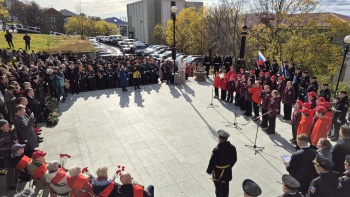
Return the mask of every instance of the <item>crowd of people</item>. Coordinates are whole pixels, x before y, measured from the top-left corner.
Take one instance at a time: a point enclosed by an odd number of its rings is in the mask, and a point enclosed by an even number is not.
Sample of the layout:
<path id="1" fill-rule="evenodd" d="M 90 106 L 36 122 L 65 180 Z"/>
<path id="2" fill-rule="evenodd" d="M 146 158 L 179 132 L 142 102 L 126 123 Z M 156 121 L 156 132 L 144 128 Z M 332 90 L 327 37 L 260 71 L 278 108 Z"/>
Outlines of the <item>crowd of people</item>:
<path id="1" fill-rule="evenodd" d="M 60 181 L 64 181 L 65 189 L 71 193 L 84 191 L 88 195 L 93 194 L 105 196 L 105 192 L 112 195 L 113 191 L 117 194 L 128 196 L 137 191 L 130 183 L 130 175 L 126 174 L 121 179 L 122 185 L 113 183 L 105 176 L 107 171 L 105 167 L 97 170 L 97 180 L 81 176 L 81 169 L 77 167 L 70 168 L 67 173 L 54 161 L 46 163 L 44 158 L 46 153 L 35 150 L 43 140 L 40 136 L 41 129 L 36 124 L 45 121 L 44 105 L 47 97 L 56 98 L 65 102 L 69 92 L 75 94 L 85 91 L 109 88 L 121 88 L 125 92 L 129 86 L 136 90 L 142 85 L 162 83 L 166 80 L 167 84 L 174 83 L 174 71 L 179 73 L 181 83 L 185 81 L 196 69 L 196 65 L 187 63 L 182 58 L 176 66 L 172 61 L 157 61 L 153 59 L 136 56 L 131 56 L 127 58 L 117 57 L 104 57 L 90 58 L 85 55 L 79 57 L 75 55 L 46 55 L 42 52 L 37 54 L 33 51 L 29 54 L 22 50 L 10 52 L 7 48 L 1 52 L 4 62 L 0 70 L 0 134 L 1 168 L 7 168 L 7 188 L 15 189 L 14 182 L 23 171 L 35 179 L 36 191 L 50 189 L 58 194 L 62 194 Z M 294 171 L 302 169 L 294 165 L 301 165 L 296 160 L 299 155 L 310 150 L 307 157 L 312 165 L 315 164 L 321 168 L 308 167 L 308 172 L 329 173 L 340 175 L 344 170 L 343 164 L 346 155 L 350 153 L 350 135 L 348 127 L 343 126 L 347 121 L 347 111 L 349 106 L 347 92 L 341 91 L 333 109 L 330 103 L 331 96 L 327 84 L 323 84 L 319 92 L 316 77 L 309 77 L 307 71 L 303 71 L 292 64 L 286 64 L 287 68 L 283 76 L 279 72 L 277 60 L 270 66 L 269 59 L 255 69 L 247 72 L 242 67 L 237 74 L 232 64 L 232 58 L 226 57 L 223 62 L 217 54 L 213 61 L 207 55 L 202 63 L 209 76 L 209 71 L 212 66 L 216 73 L 213 81 L 215 90 L 215 98 L 219 98 L 223 101 L 234 104 L 243 111 L 245 116 L 253 116 L 254 121 L 262 120 L 260 126 L 266 129 L 267 134 L 276 134 L 276 117 L 280 114 L 283 102 L 283 120 L 291 122 L 292 137 L 291 141 L 296 147 L 297 151 L 286 165 L 291 177 L 300 183 L 299 191 L 310 196 L 317 196 L 317 181 L 312 181 L 312 177 L 298 177 L 306 170 Z M 213 165 L 210 171 L 215 171 L 216 166 L 224 166 L 226 160 L 219 160 L 219 165 Z M 292 194 L 298 188 L 285 185 L 287 191 Z M 349 184 L 348 174 L 344 173 L 343 184 Z M 152 187 L 145 190 L 146 195 L 153 195 Z M 332 147 L 327 137 L 338 142 Z M 219 71 L 223 64 L 225 72 L 220 76 Z M 328 174 L 317 179 L 327 180 Z M 214 181 L 221 178 L 213 177 Z M 228 166 L 234 166 L 235 161 Z M 339 173 L 333 173 L 332 168 Z M 220 195 L 226 196 L 223 191 Z"/>

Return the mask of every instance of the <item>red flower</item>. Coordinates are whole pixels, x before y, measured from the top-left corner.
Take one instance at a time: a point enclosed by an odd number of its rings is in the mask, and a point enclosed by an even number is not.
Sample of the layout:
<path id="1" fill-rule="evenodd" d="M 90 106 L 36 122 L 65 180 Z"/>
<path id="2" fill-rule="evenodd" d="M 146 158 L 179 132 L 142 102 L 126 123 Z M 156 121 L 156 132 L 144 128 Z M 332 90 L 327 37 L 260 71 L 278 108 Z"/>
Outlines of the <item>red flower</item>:
<path id="1" fill-rule="evenodd" d="M 119 168 L 122 166 L 118 165 L 118 169 Z"/>
<path id="2" fill-rule="evenodd" d="M 86 173 L 89 172 L 88 169 L 88 167 L 86 167 L 82 169 L 82 173 Z"/>
<path id="3" fill-rule="evenodd" d="M 65 154 L 60 154 L 60 158 L 62 158 L 64 155 Z"/>

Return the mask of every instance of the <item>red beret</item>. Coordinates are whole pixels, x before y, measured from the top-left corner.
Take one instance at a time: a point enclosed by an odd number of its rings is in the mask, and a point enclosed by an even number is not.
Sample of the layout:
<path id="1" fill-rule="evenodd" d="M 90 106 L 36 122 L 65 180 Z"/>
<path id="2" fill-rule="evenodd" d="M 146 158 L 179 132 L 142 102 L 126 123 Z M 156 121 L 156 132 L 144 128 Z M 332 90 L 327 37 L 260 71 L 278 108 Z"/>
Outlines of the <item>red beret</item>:
<path id="1" fill-rule="evenodd" d="M 242 77 L 242 75 L 240 74 L 236 75 L 239 77 Z"/>
<path id="2" fill-rule="evenodd" d="M 310 114 L 310 110 L 305 108 L 298 111 L 305 114 L 309 114 L 308 115 Z"/>
<path id="3" fill-rule="evenodd" d="M 297 103 L 301 105 L 303 104 L 303 101 L 299 100 L 296 100 L 296 104 Z"/>
<path id="4" fill-rule="evenodd" d="M 265 72 L 265 75 L 270 75 L 270 72 Z"/>
<path id="5" fill-rule="evenodd" d="M 276 79 L 276 76 L 274 75 L 270 78 L 272 79 Z"/>
<path id="6" fill-rule="evenodd" d="M 311 103 L 307 102 L 306 102 L 301 105 L 307 108 L 310 109 L 311 109 Z"/>
<path id="7" fill-rule="evenodd" d="M 329 105 L 331 104 L 326 101 L 323 102 L 319 103 L 319 106 L 324 107 L 327 109 L 328 109 L 332 106 Z"/>
<path id="8" fill-rule="evenodd" d="M 46 155 L 46 152 L 38 150 L 39 151 L 35 151 L 32 156 L 32 159 L 37 159 L 38 158 Z"/>
<path id="9" fill-rule="evenodd" d="M 307 94 L 314 97 L 316 97 L 317 96 L 315 92 L 313 91 L 312 91 Z"/>
<path id="10" fill-rule="evenodd" d="M 240 71 L 244 71 L 244 68 L 241 68 Z"/>
<path id="11" fill-rule="evenodd" d="M 260 73 L 261 74 L 265 74 L 262 70 Z"/>
<path id="12" fill-rule="evenodd" d="M 254 70 L 250 70 L 250 73 L 255 73 L 255 71 Z"/>
<path id="13" fill-rule="evenodd" d="M 326 113 L 326 108 L 319 106 L 320 107 L 316 107 L 315 110 L 317 112 Z"/>
<path id="14" fill-rule="evenodd" d="M 283 75 L 282 77 L 281 75 L 278 79 L 283 81 L 284 79 Z"/>
<path id="15" fill-rule="evenodd" d="M 324 97 L 318 97 L 317 99 L 321 101 L 321 102 L 325 102 L 326 101 Z"/>

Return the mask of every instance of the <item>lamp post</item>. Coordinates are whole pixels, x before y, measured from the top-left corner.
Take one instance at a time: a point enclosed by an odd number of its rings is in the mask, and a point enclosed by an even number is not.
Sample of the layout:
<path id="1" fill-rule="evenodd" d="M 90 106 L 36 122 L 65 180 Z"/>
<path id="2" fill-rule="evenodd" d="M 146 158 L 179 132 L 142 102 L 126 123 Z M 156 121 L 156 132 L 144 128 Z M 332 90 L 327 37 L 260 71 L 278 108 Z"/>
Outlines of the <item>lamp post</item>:
<path id="1" fill-rule="evenodd" d="M 171 17 L 173 21 L 173 43 L 172 56 L 174 67 L 174 78 L 175 76 L 175 67 L 176 51 L 176 44 L 175 33 L 175 29 L 176 25 L 175 27 L 176 19 L 176 14 L 178 10 L 176 6 L 172 6 L 171 9 Z"/>
<path id="2" fill-rule="evenodd" d="M 245 63 L 245 59 L 244 59 L 246 43 L 246 37 L 249 33 L 247 31 L 247 26 L 245 25 L 243 26 L 243 30 L 240 34 L 241 36 L 241 40 L 240 53 L 238 61 L 237 59 L 237 65 L 239 65 L 235 68 L 238 70 L 239 73 L 239 69 L 242 67 L 244 67 Z"/>
<path id="3" fill-rule="evenodd" d="M 340 80 L 342 73 L 342 72 L 344 65 L 346 57 L 349 51 L 350 37 L 350 35 L 349 35 L 345 37 L 344 40 L 345 44 L 346 44 L 344 48 L 344 52 L 343 59 L 340 71 L 337 82 L 335 91 L 335 95 L 334 96 L 336 97 L 338 90 L 338 88 Z"/>

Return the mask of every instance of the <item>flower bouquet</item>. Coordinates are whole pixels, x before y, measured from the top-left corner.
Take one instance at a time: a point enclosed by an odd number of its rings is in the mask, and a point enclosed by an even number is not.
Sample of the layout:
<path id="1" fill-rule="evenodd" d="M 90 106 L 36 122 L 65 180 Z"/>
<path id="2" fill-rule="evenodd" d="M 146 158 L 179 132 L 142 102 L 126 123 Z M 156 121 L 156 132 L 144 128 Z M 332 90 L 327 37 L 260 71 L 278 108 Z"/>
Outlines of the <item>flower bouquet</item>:
<path id="1" fill-rule="evenodd" d="M 118 168 L 113 177 L 113 181 L 119 176 L 121 176 L 122 171 L 126 170 L 125 169 L 125 166 L 122 166 L 118 165 Z"/>
<path id="2" fill-rule="evenodd" d="M 81 172 L 84 174 L 84 173 L 88 175 L 89 177 L 93 177 L 90 172 L 89 173 L 88 167 L 84 167 L 86 168 L 83 168 Z"/>
<path id="3" fill-rule="evenodd" d="M 71 156 L 67 154 L 60 154 L 60 162 L 61 168 L 64 168 L 65 170 L 64 166 L 68 158 L 71 158 Z"/>

